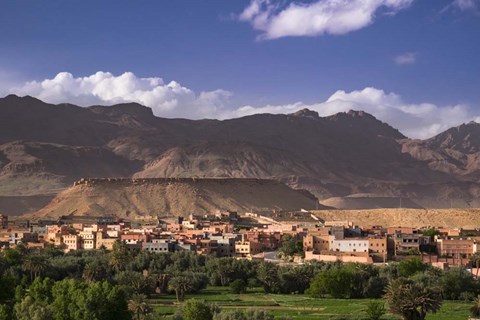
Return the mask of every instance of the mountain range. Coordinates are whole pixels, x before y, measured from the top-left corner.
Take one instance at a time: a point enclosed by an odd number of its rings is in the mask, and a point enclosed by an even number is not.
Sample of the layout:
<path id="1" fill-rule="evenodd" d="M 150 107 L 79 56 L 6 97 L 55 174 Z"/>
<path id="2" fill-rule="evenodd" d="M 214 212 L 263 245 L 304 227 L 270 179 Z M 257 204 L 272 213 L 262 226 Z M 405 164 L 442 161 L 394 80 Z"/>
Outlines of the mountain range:
<path id="1" fill-rule="evenodd" d="M 411 207 L 480 207 L 480 124 L 472 122 L 455 127 L 426 140 L 410 139 L 391 126 L 362 111 L 351 111 L 321 118 L 316 112 L 305 109 L 286 115 L 261 114 L 226 120 L 200 120 L 155 118 L 150 108 L 134 103 L 101 106 L 81 107 L 69 104 L 48 104 L 29 96 L 21 97 L 10 95 L 0 99 L 0 211 L 12 214 L 35 212 L 47 204 L 58 194 L 82 178 L 181 178 L 185 177 L 210 178 L 257 178 L 278 180 L 295 189 L 305 189 L 330 206 L 343 207 L 346 199 L 383 199 L 379 206 L 394 206 L 411 203 Z"/>

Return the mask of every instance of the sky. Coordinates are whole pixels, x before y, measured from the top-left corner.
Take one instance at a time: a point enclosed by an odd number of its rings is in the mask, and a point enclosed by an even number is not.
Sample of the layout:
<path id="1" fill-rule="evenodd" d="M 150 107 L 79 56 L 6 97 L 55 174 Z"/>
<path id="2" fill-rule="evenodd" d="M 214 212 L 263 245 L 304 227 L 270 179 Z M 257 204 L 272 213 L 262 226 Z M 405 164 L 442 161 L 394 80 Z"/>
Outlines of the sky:
<path id="1" fill-rule="evenodd" d="M 30 95 L 51 103 L 72 103 L 82 106 L 98 104 L 106 105 L 133 101 L 149 106 L 159 117 L 208 118 L 224 119 L 259 113 L 291 113 L 303 108 L 309 108 L 324 116 L 353 109 L 366 111 L 397 128 L 411 138 L 428 138 L 452 126 L 471 121 L 480 122 L 480 0 L 177 0 L 173 1 L 153 0 L 135 1 L 113 0 L 52 1 L 0 0 L 0 94 Z"/>

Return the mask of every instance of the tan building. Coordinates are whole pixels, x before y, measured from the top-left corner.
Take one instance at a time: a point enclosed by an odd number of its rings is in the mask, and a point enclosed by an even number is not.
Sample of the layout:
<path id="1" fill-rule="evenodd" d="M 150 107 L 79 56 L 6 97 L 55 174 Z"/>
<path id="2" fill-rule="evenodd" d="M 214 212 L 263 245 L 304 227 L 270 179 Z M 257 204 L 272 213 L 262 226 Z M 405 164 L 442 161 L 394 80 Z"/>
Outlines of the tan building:
<path id="1" fill-rule="evenodd" d="M 420 234 L 416 233 L 398 233 L 393 235 L 394 247 L 394 255 L 409 254 L 415 252 L 420 252 L 422 246 L 429 245 L 431 241 L 430 236 L 424 236 Z"/>
<path id="2" fill-rule="evenodd" d="M 469 258 L 472 254 L 473 256 L 475 244 L 473 239 L 452 238 L 448 238 L 440 239 L 440 238 L 436 240 L 437 250 L 438 255 L 443 256 L 457 258 Z"/>
<path id="3" fill-rule="evenodd" d="M 242 256 L 244 257 L 250 255 L 254 255 L 259 253 L 262 252 L 262 244 L 254 241 L 244 240 L 243 241 L 239 241 L 235 242 L 235 251 L 236 255 Z"/>
<path id="4" fill-rule="evenodd" d="M 385 237 L 381 237 L 379 238 L 370 238 L 368 239 L 369 243 L 369 251 L 370 253 L 381 254 L 386 254 L 387 252 L 387 238 Z"/>
<path id="5" fill-rule="evenodd" d="M 107 250 L 112 250 L 114 243 L 120 238 L 115 238 L 105 237 L 103 233 L 104 232 L 99 231 L 96 235 L 96 249 L 101 249 L 102 247 L 106 249 Z"/>
<path id="6" fill-rule="evenodd" d="M 79 235 L 82 239 L 82 248 L 86 250 L 92 250 L 96 248 L 96 234 L 91 232 L 80 232 Z"/>
<path id="7" fill-rule="evenodd" d="M 63 244 L 64 246 L 66 251 L 73 251 L 78 250 L 81 248 L 82 244 L 82 239 L 80 236 L 76 235 L 64 235 L 62 236 Z"/>
<path id="8" fill-rule="evenodd" d="M 304 251 L 311 251 L 314 253 L 319 253 L 323 251 L 329 251 L 330 249 L 330 241 L 333 240 L 333 237 L 328 235 L 308 235 L 304 237 L 303 242 L 303 247 Z"/>

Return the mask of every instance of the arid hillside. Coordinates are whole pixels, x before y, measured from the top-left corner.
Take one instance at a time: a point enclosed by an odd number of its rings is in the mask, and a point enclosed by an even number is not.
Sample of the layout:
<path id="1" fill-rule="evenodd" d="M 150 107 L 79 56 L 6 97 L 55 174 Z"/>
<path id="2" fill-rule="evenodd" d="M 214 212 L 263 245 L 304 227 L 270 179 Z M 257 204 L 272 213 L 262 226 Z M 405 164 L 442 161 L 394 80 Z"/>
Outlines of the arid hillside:
<path id="1" fill-rule="evenodd" d="M 477 228 L 480 224 L 480 209 L 387 209 L 373 209 L 369 210 L 320 210 L 312 212 L 320 219 L 325 220 L 352 221 L 355 225 L 366 226 L 379 225 L 387 227 L 396 227 L 400 226 L 417 227 L 428 227 L 430 226 L 452 228 L 467 228 L 472 227 Z"/>
<path id="2" fill-rule="evenodd" d="M 90 216 L 113 215 L 130 219 L 163 216 L 187 216 L 191 214 L 202 214 L 214 212 L 218 210 L 232 210 L 240 213 L 279 210 L 315 209 L 317 199 L 307 192 L 294 190 L 275 180 L 243 179 L 228 179 L 168 178 L 166 179 L 87 179 L 76 182 L 74 186 L 62 192 L 49 204 L 34 214 L 34 218 L 57 218 L 65 215 Z"/>

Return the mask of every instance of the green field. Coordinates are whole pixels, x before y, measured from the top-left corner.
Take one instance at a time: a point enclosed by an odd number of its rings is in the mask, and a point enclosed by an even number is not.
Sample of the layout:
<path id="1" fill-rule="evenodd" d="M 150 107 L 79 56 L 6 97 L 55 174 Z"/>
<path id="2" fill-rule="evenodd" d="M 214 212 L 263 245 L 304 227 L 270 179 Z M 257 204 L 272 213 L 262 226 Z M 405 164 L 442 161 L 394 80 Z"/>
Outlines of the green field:
<path id="1" fill-rule="evenodd" d="M 310 320 L 317 319 L 362 319 L 363 311 L 369 300 L 365 299 L 319 299 L 311 298 L 306 295 L 294 295 L 268 294 L 258 291 L 253 291 L 246 294 L 231 294 L 227 287 L 210 287 L 200 293 L 187 295 L 186 299 L 194 298 L 207 301 L 216 304 L 223 309 L 249 309 L 253 308 L 258 309 L 268 310 L 276 316 L 288 316 L 294 319 Z M 430 320 L 463 320 L 468 319 L 469 313 L 469 309 L 473 303 L 460 301 L 445 301 L 440 312 L 426 317 Z M 156 298 L 150 300 L 150 303 L 163 314 L 174 314 L 177 304 L 174 295 L 169 295 Z M 381 319 L 397 320 L 401 318 L 388 314 Z"/>

